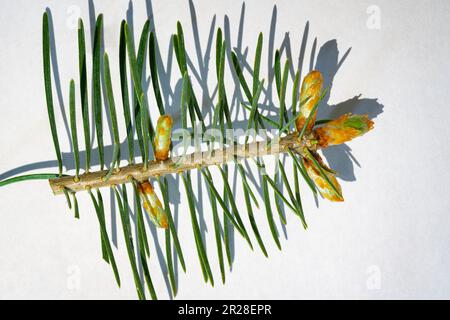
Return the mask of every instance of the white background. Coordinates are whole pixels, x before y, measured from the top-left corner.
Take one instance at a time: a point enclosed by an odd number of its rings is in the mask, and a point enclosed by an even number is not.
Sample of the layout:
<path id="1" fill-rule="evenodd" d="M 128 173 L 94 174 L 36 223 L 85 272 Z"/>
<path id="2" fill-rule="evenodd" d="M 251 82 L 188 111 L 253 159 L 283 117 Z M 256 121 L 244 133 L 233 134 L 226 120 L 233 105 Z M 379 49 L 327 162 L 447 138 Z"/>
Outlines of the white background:
<path id="1" fill-rule="evenodd" d="M 319 198 L 319 208 L 305 187 L 303 201 L 310 228 L 305 232 L 297 218 L 287 210 L 286 240 L 277 219 L 283 250 L 278 252 L 271 238 L 263 210 L 257 212 L 257 219 L 270 256 L 267 260 L 256 246 L 252 253 L 240 237 L 236 237 L 233 271 L 227 273 L 227 284 L 221 285 L 209 204 L 205 200 L 203 212 L 207 226 L 206 243 L 216 282 L 215 289 L 203 283 L 192 234 L 184 189 L 180 184 L 181 204 L 178 211 L 179 231 L 189 273 L 179 272 L 179 298 L 260 298 L 264 299 L 329 298 L 450 298 L 450 195 L 449 93 L 450 55 L 449 33 L 450 3 L 446 1 L 245 1 L 242 52 L 248 47 L 247 59 L 252 65 L 257 35 L 260 30 L 265 34 L 262 77 L 267 78 L 269 39 L 272 21 L 275 48 L 279 48 L 288 31 L 295 66 L 306 22 L 309 28 L 304 65 L 308 69 L 313 42 L 317 38 L 316 57 L 322 48 L 325 72 L 333 64 L 336 42 L 340 60 L 348 48 L 352 48 L 333 80 L 329 105 L 336 105 L 361 94 L 360 101 L 347 102 L 344 106 L 375 115 L 375 129 L 365 136 L 347 144 L 357 163 L 345 156 L 343 147 L 328 154 L 329 164 L 340 172 L 345 202 L 337 205 Z M 122 280 L 122 288 L 117 288 L 109 265 L 102 261 L 97 221 L 88 195 L 79 195 L 81 218 L 78 222 L 69 211 L 63 197 L 53 197 L 46 181 L 33 181 L 1 188 L 0 196 L 0 298 L 113 299 L 136 298 L 118 214 L 116 218 L 118 250 L 114 250 Z M 85 22 L 87 42 L 91 43 L 88 1 L 1 1 L 0 5 L 0 107 L 0 175 L 18 166 L 55 159 L 47 118 L 42 73 L 41 20 L 46 6 L 52 10 L 62 97 L 67 109 L 69 79 L 78 81 L 76 17 L 81 14 Z M 149 11 L 153 11 L 161 55 L 166 66 L 170 39 L 179 19 L 184 26 L 187 50 L 194 67 L 199 70 L 196 44 L 193 37 L 192 16 L 194 8 L 197 19 L 200 49 L 204 58 L 212 21 L 215 14 L 215 27 L 224 27 L 224 16 L 228 16 L 232 46 L 236 47 L 242 7 L 241 1 L 196 0 L 192 9 L 187 1 L 152 1 L 152 10 L 142 1 L 134 1 L 134 25 L 137 38 Z M 121 110 L 118 70 L 118 33 L 121 19 L 126 17 L 128 1 L 106 1 L 95 1 L 95 13 L 105 13 L 105 47 L 110 55 L 117 108 Z M 160 298 L 168 298 L 167 289 L 154 245 L 152 242 L 151 271 Z M 54 97 L 60 135 L 66 163 L 70 163 L 70 147 L 66 136 L 56 89 Z M 175 109 L 179 86 L 178 66 L 173 60 L 170 80 L 176 96 L 167 100 Z M 213 92 L 216 78 L 215 69 L 214 35 L 208 74 L 209 91 Z M 228 95 L 232 96 L 234 84 L 227 66 Z M 239 182 L 236 201 L 246 216 Z M 163 253 L 164 236 L 159 230 L 157 236 Z M 156 110 L 151 89 L 149 95 L 154 117 Z M 109 208 L 109 190 L 102 192 Z M 44 168 L 34 171 L 55 172 L 56 168 Z M 198 192 L 196 184 L 196 193 L 207 199 L 207 191 Z M 173 183 L 171 192 L 176 193 L 179 187 Z"/>

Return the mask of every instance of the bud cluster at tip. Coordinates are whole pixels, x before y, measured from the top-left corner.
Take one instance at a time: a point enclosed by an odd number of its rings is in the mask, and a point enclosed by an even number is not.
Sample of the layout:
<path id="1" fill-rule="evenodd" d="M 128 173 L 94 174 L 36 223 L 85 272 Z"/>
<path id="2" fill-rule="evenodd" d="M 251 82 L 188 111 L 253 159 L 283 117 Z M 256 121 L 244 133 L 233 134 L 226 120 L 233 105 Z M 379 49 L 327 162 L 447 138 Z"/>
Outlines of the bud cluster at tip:
<path id="1" fill-rule="evenodd" d="M 323 85 L 323 77 L 319 71 L 315 70 L 307 74 L 303 80 L 300 92 L 300 101 L 302 104 L 296 119 L 296 128 L 299 133 L 303 132 L 307 134 L 302 137 L 312 137 L 314 144 L 307 148 L 302 154 L 302 161 L 309 177 L 313 180 L 322 196 L 328 200 L 340 202 L 344 200 L 342 194 L 341 187 L 336 178 L 336 174 L 333 170 L 329 169 L 315 150 L 318 148 L 326 148 L 330 146 L 344 143 L 364 134 L 373 128 L 373 122 L 369 119 L 367 115 L 358 115 L 346 114 L 319 127 L 315 128 L 317 109 L 316 105 L 320 102 Z"/>

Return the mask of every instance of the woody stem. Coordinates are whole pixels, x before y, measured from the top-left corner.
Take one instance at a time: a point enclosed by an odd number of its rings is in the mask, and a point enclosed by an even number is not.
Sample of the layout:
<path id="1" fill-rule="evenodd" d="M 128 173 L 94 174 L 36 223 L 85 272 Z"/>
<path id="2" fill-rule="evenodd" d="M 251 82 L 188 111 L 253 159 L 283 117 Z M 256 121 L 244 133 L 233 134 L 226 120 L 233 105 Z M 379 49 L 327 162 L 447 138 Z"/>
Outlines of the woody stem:
<path id="1" fill-rule="evenodd" d="M 179 173 L 194 169 L 200 169 L 206 167 L 223 164 L 231 161 L 258 157 L 266 155 L 274 155 L 289 152 L 287 151 L 291 150 L 301 153 L 304 146 L 309 146 L 310 139 L 304 137 L 301 141 L 297 140 L 298 133 L 291 133 L 279 139 L 278 143 L 275 142 L 269 143 L 267 141 L 253 142 L 246 144 L 238 144 L 210 151 L 199 151 L 187 155 L 172 157 L 165 161 L 154 161 L 149 163 L 146 170 L 142 164 L 131 164 L 117 169 L 108 179 L 104 179 L 109 170 L 84 173 L 76 180 L 74 176 L 67 176 L 48 180 L 55 195 L 62 194 L 65 189 L 74 192 L 90 189 L 94 189 L 127 183 L 133 180 L 142 181 L 161 176 L 174 173 Z"/>

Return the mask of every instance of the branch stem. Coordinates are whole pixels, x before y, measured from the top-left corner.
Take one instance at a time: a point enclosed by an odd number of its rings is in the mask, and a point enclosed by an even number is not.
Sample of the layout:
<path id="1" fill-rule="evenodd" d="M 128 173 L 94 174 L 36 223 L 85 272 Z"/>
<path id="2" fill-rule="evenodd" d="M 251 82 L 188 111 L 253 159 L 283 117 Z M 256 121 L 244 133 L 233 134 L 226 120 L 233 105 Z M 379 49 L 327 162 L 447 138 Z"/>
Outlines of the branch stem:
<path id="1" fill-rule="evenodd" d="M 170 174 L 184 172 L 189 170 L 218 165 L 234 161 L 234 159 L 240 160 L 268 155 L 273 155 L 286 153 L 291 150 L 301 154 L 303 147 L 310 146 L 311 137 L 305 137 L 301 140 L 297 138 L 298 133 L 292 133 L 279 139 L 279 143 L 269 143 L 265 141 L 252 142 L 247 144 L 238 144 L 222 148 L 209 151 L 199 151 L 187 155 L 172 157 L 165 161 L 160 162 L 156 161 L 150 162 L 146 170 L 142 164 L 130 164 L 115 170 L 107 180 L 105 177 L 109 170 L 85 173 L 79 176 L 77 182 L 74 176 L 67 176 L 48 180 L 55 195 L 62 194 L 64 189 L 66 188 L 73 192 L 109 187 L 129 182 L 133 180 L 142 181 Z"/>

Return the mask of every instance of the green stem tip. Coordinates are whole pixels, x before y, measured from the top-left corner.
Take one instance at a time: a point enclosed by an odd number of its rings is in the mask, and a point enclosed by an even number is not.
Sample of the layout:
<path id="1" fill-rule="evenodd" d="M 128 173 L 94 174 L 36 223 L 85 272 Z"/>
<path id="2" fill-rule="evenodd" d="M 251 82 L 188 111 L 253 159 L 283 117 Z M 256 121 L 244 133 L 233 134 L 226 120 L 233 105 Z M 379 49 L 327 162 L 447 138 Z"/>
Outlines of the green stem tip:
<path id="1" fill-rule="evenodd" d="M 46 180 L 60 177 L 60 175 L 59 174 L 47 173 L 43 173 L 39 174 L 33 174 L 18 176 L 1 181 L 0 182 L 0 187 L 15 183 L 17 182 L 31 180 Z"/>

